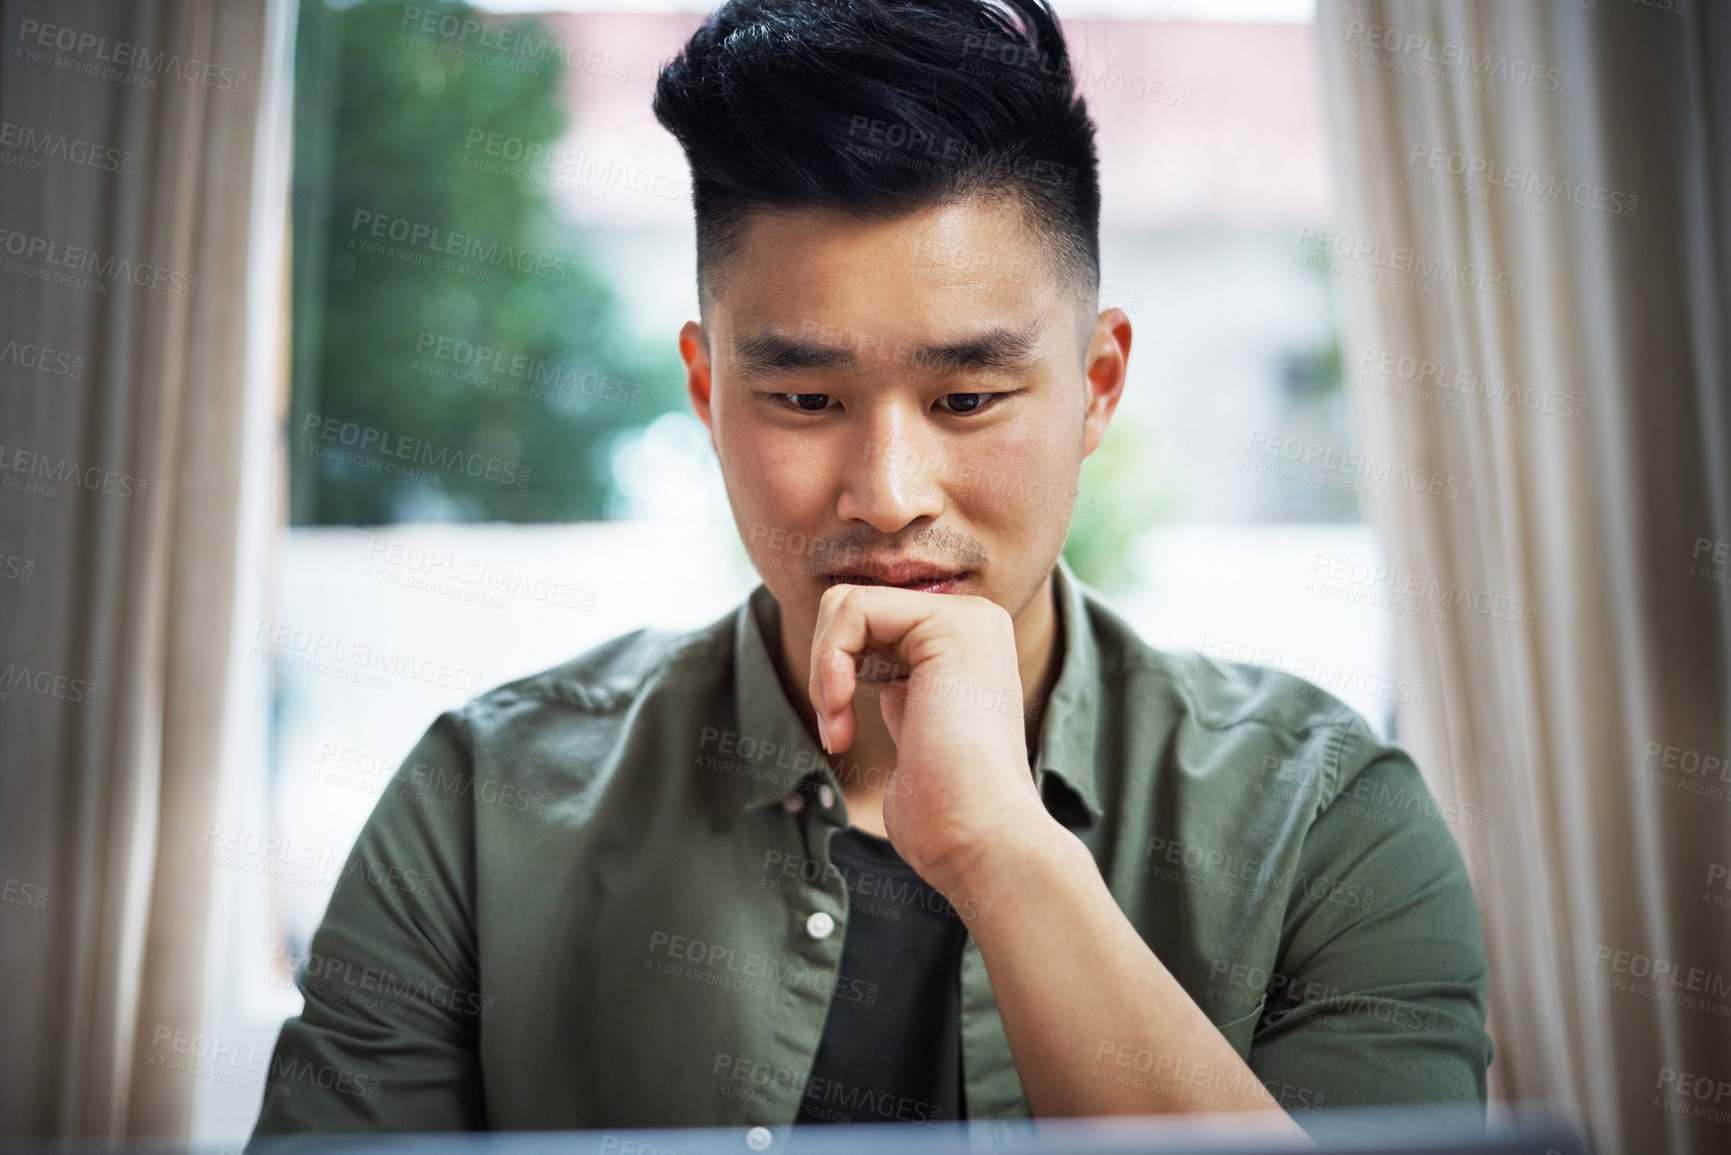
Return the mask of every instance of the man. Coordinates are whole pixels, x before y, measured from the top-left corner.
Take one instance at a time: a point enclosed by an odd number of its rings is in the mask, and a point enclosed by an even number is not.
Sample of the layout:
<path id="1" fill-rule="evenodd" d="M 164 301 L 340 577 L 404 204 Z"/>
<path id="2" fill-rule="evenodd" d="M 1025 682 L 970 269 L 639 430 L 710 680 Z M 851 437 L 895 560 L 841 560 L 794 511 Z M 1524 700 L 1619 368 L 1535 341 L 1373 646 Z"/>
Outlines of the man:
<path id="1" fill-rule="evenodd" d="M 384 797 L 362 833 L 299 979 L 307 1007 L 282 1029 L 257 1130 L 577 1128 L 1241 1111 L 1284 1129 L 1310 1107 L 1484 1100 L 1488 1050 L 1483 942 L 1462 861 L 1410 759 L 1337 701 L 1292 676 L 1148 648 L 1059 562 L 1082 460 L 1100 444 L 1125 382 L 1132 328 L 1121 309 L 1097 311 L 1099 198 L 1093 135 L 1054 16 L 1040 2 L 737 0 L 718 11 L 660 76 L 655 112 L 683 144 L 693 172 L 701 317 L 679 333 L 691 402 L 711 434 L 738 527 L 764 583 L 737 613 L 687 636 L 635 633 L 440 716 L 398 773 L 405 788 Z"/>

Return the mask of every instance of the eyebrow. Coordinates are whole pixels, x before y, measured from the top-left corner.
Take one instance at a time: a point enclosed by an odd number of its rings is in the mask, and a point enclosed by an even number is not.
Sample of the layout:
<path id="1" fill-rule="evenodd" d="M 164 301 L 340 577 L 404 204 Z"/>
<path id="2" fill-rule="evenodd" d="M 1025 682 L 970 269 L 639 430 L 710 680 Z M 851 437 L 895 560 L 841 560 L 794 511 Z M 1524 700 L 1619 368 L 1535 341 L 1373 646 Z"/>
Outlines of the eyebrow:
<path id="1" fill-rule="evenodd" d="M 997 326 L 956 342 L 913 347 L 897 346 L 898 359 L 904 353 L 914 367 L 936 370 L 1015 368 L 1033 360 L 1039 325 L 1020 330 Z M 815 369 L 854 370 L 860 366 L 852 345 L 827 345 L 804 342 L 766 331 L 742 337 L 735 341 L 735 356 L 743 370 L 767 373 Z"/>

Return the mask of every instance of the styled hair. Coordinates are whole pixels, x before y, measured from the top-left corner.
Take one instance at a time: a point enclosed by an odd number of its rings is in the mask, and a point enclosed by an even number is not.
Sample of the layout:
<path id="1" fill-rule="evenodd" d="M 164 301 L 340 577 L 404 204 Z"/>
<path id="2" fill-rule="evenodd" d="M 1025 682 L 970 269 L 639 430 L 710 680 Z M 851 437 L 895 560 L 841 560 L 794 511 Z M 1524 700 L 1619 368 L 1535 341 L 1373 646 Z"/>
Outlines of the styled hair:
<path id="1" fill-rule="evenodd" d="M 691 169 L 700 297 L 707 301 L 752 212 L 825 206 L 865 218 L 891 218 L 921 207 L 974 198 L 1013 198 L 1044 243 L 1035 264 L 1071 282 L 1092 309 L 1098 303 L 1100 198 L 1093 124 L 1074 84 L 1066 42 L 1047 0 L 730 0 L 708 18 L 657 78 L 654 115 L 680 141 Z"/>

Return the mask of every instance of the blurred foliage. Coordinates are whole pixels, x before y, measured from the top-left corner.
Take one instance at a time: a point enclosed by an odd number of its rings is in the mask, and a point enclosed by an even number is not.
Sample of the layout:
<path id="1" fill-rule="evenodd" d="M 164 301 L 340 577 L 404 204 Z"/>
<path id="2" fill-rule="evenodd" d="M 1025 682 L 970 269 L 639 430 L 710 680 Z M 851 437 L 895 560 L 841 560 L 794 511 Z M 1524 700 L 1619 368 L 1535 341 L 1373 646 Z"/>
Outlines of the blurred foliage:
<path id="1" fill-rule="evenodd" d="M 1332 399 L 1343 397 L 1344 391 L 1339 345 L 1337 339 L 1320 348 L 1290 353 L 1280 367 L 1281 384 L 1285 395 L 1290 403 L 1297 405 L 1326 404 Z"/>
<path id="2" fill-rule="evenodd" d="M 420 29 L 400 3 L 366 1 L 338 10 L 321 0 L 303 0 L 297 32 L 293 214 L 293 386 L 289 433 L 292 524 L 359 524 L 414 520 L 564 521 L 605 517 L 612 484 L 608 452 L 617 435 L 646 424 L 672 404 L 681 369 L 671 348 L 646 353 L 626 341 L 612 292 L 584 257 L 576 228 L 560 221 L 545 176 L 553 170 L 487 155 L 484 133 L 554 152 L 567 124 L 558 56 L 539 59 Z M 552 33 L 535 18 L 503 19 L 454 3 L 422 2 L 420 10 L 545 39 Z M 496 350 L 503 372 L 458 363 L 469 348 Z M 421 448 L 439 464 L 431 482 L 388 472 L 386 465 L 428 470 Z M 408 241 L 373 235 L 371 222 L 388 219 Z M 438 268 L 448 252 L 472 273 Z"/>
<path id="3" fill-rule="evenodd" d="M 1174 480 L 1165 469 L 1163 456 L 1149 450 L 1154 441 L 1151 433 L 1132 413 L 1119 409 L 1096 451 L 1083 462 L 1076 510 L 1063 551 L 1064 558 L 1082 581 L 1104 593 L 1123 592 L 1136 584 L 1132 553 L 1136 540 L 1149 529 L 1172 520 L 1180 498 Z"/>
<path id="4" fill-rule="evenodd" d="M 1345 453 L 1356 451 L 1355 427 L 1349 415 L 1342 377 L 1338 341 L 1314 348 L 1289 350 L 1274 366 L 1280 407 L 1277 428 L 1285 435 Z M 1356 523 L 1363 519 L 1362 499 L 1355 489 L 1294 481 L 1275 475 L 1262 475 L 1260 510 L 1265 520 L 1289 523 Z"/>

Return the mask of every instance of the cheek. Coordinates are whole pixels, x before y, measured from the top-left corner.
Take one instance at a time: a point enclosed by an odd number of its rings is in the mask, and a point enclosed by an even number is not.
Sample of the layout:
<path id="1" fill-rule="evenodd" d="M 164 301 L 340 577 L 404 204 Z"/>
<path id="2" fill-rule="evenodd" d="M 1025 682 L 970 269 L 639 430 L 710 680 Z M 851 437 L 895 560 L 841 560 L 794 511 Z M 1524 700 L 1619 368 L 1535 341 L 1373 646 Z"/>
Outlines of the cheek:
<path id="1" fill-rule="evenodd" d="M 1066 494 L 1074 490 L 1080 463 L 1080 434 L 1067 414 L 1043 414 L 1004 428 L 1001 436 L 967 447 L 964 467 L 957 471 L 958 484 L 952 487 L 952 498 L 966 507 L 972 520 L 1005 528 L 1019 537 L 1031 537 L 1045 520 L 1063 517 L 1060 511 L 1053 511 L 1052 494 Z"/>
<path id="2" fill-rule="evenodd" d="M 777 587 L 776 575 L 803 572 L 806 546 L 828 528 L 826 516 L 834 503 L 826 504 L 828 489 L 824 483 L 827 458 L 815 439 L 791 439 L 782 432 L 741 421 L 722 425 L 718 439 L 719 458 L 737 528 L 747 552 L 772 588 Z"/>
<path id="3" fill-rule="evenodd" d="M 778 451 L 777 431 L 754 419 L 752 411 L 729 398 L 725 408 L 718 407 L 715 420 L 718 459 L 735 503 L 763 504 L 775 493 L 786 488 L 781 476 L 788 468 L 787 454 Z"/>
<path id="4" fill-rule="evenodd" d="M 803 528 L 803 524 L 825 508 L 828 461 L 823 445 L 815 438 L 795 438 L 759 430 L 724 444 L 721 465 L 737 500 L 761 511 L 790 519 L 786 528 Z"/>

